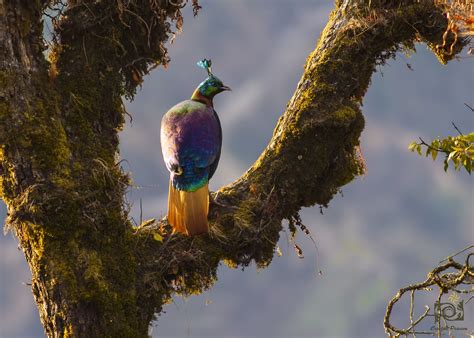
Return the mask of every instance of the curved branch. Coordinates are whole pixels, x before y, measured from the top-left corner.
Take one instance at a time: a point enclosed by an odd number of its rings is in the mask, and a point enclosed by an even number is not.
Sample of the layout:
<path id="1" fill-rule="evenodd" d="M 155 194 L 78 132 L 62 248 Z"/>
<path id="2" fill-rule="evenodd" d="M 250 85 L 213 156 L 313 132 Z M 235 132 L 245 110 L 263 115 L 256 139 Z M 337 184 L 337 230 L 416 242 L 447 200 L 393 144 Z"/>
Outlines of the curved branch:
<path id="1" fill-rule="evenodd" d="M 339 1 L 315 49 L 309 56 L 302 76 L 284 114 L 279 120 L 270 143 L 253 166 L 240 178 L 228 186 L 221 188 L 214 196 L 217 203 L 211 206 L 211 227 L 209 235 L 189 238 L 171 233 L 165 221 L 139 228 L 136 234 L 138 259 L 140 259 L 144 293 L 148 297 L 151 311 L 159 310 L 163 302 L 167 301 L 172 293 L 193 294 L 210 287 L 216 278 L 216 271 L 220 260 L 231 266 L 246 266 L 253 260 L 259 266 L 267 266 L 272 259 L 283 219 L 291 219 L 303 207 L 318 204 L 325 207 L 343 185 L 347 184 L 364 170 L 357 149 L 364 122 L 360 107 L 372 75 L 378 65 L 382 65 L 399 50 L 414 47 L 414 42 L 423 41 L 428 44 L 444 63 L 451 57 L 448 51 L 437 49 L 448 23 L 442 12 L 430 1 L 372 1 L 369 6 L 364 1 Z M 462 49 L 463 41 L 457 41 L 456 50 Z M 163 242 L 154 240 L 152 236 L 158 233 Z"/>
<path id="2" fill-rule="evenodd" d="M 212 286 L 221 260 L 232 266 L 245 266 L 254 261 L 260 266 L 267 266 L 272 258 L 284 218 L 295 220 L 301 207 L 319 204 L 325 207 L 339 188 L 354 179 L 364 169 L 357 149 L 364 122 L 360 107 L 374 69 L 401 48 L 412 48 L 415 41 L 424 40 L 444 62 L 463 47 L 462 39 L 452 43 L 449 32 L 445 35 L 447 20 L 431 0 L 371 0 L 339 0 L 316 48 L 308 58 L 303 75 L 267 147 L 256 163 L 238 180 L 217 192 L 210 211 L 211 229 L 209 234 L 190 238 L 171 234 L 166 221 L 134 229 L 129 221 L 123 198 L 129 180 L 117 164 L 118 134 L 124 123 L 123 95 L 132 97 L 143 76 L 159 63 L 166 64 L 167 56 L 163 43 L 172 35 L 170 20 L 180 29 L 182 1 L 134 0 L 70 0 L 55 28 L 57 36 L 47 63 L 43 56 L 41 10 L 25 0 L 2 0 L 0 4 L 0 152 L 0 192 L 9 209 L 8 226 L 14 229 L 32 271 L 32 287 L 47 336 L 105 337 L 110 336 L 145 337 L 149 323 L 173 293 L 192 294 Z M 199 9 L 198 1 L 192 0 L 194 10 Z M 450 46 L 447 51 L 437 46 Z"/>
<path id="3" fill-rule="evenodd" d="M 448 261 L 429 272 L 425 281 L 407 286 L 399 290 L 397 294 L 392 298 L 387 306 L 384 318 L 384 325 L 386 333 L 391 337 L 399 335 L 406 335 L 414 333 L 433 334 L 433 332 L 415 332 L 415 326 L 421 322 L 428 314 L 430 309 L 427 305 L 425 312 L 415 321 L 412 320 L 414 301 L 414 291 L 427 291 L 430 287 L 435 285 L 439 287 L 438 303 L 440 303 L 441 296 L 451 291 L 456 291 L 457 286 L 463 284 L 474 284 L 474 267 L 469 263 L 470 258 L 474 253 L 469 253 L 466 258 L 464 265 L 453 260 L 453 255 L 443 261 Z M 410 315 L 410 326 L 405 329 L 400 329 L 393 326 L 390 321 L 393 309 L 395 305 L 409 290 L 411 292 Z M 438 325 L 438 336 L 442 333 Z M 468 294 L 473 291 L 467 291 Z M 471 249 L 467 247 L 465 250 Z M 453 273 L 449 269 L 454 270 Z M 441 311 L 440 307 L 438 310 Z"/>

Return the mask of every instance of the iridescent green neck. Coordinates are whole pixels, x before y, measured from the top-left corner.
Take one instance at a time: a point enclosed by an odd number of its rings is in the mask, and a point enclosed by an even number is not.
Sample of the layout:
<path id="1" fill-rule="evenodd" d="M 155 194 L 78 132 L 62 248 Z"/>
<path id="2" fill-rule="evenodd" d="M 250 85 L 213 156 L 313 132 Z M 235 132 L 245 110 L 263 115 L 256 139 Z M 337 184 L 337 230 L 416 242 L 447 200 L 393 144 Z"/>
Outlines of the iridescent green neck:
<path id="1" fill-rule="evenodd" d="M 191 100 L 197 101 L 205 104 L 209 106 L 213 107 L 213 104 L 212 97 L 208 97 L 203 95 L 200 90 L 200 86 L 198 86 L 194 91 L 191 97 Z"/>

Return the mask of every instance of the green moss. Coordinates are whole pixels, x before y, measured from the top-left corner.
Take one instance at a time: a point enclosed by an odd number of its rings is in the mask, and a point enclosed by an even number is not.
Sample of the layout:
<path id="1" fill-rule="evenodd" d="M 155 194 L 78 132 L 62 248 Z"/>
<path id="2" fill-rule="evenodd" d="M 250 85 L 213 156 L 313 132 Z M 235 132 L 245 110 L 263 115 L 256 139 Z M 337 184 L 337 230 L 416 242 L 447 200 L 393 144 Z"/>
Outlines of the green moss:
<path id="1" fill-rule="evenodd" d="M 44 172 L 55 183 L 61 183 L 69 174 L 68 166 L 70 158 L 70 154 L 66 135 L 57 114 L 58 109 L 55 97 L 51 93 L 43 92 L 43 97 L 32 102 L 29 102 L 27 111 L 23 111 L 20 115 L 5 104 L 0 105 L 0 124 L 4 129 L 2 134 L 3 138 L 2 143 L 8 145 L 7 152 L 14 151 L 30 154 L 30 158 L 34 169 Z M 9 77 L 3 72 L 0 81 L 8 81 Z M 6 158 L 10 155 L 5 153 L 5 147 L 2 158 Z M 16 128 L 9 128 L 12 124 L 14 124 Z M 13 173 L 8 176 L 12 177 Z"/>
<path id="2" fill-rule="evenodd" d="M 0 197 L 8 204 L 10 204 L 15 196 L 12 188 L 16 185 L 16 181 L 14 173 L 14 169 L 13 164 L 9 163 L 5 155 L 5 147 L 4 145 L 0 147 L 0 165 L 2 169 L 4 174 L 0 176 Z"/>
<path id="3" fill-rule="evenodd" d="M 41 261 L 43 260 L 45 251 L 44 247 L 45 243 L 45 233 L 43 228 L 34 223 L 30 222 L 26 222 L 22 225 L 24 231 L 20 232 L 21 241 L 28 242 L 32 251 L 32 257 L 33 263 L 39 266 L 41 265 Z"/>
<path id="4" fill-rule="evenodd" d="M 14 80 L 14 76 L 10 72 L 2 70 L 0 70 L 0 88 L 6 88 L 8 84 L 11 84 L 11 81 Z M 2 102 L 2 104 L 6 104 L 4 103 Z"/>
<path id="5" fill-rule="evenodd" d="M 107 138 L 98 138 L 98 132 L 106 130 L 93 130 L 97 119 L 94 101 L 104 105 L 100 114 L 110 113 L 111 107 L 105 105 L 103 99 L 91 89 L 88 96 L 83 93 L 77 95 L 71 110 L 66 130 L 64 118 L 58 118 L 61 104 L 53 93 L 42 89 L 39 97 L 29 102 L 25 111 L 17 112 L 5 104 L 0 105 L 0 125 L 4 127 L 15 123 L 16 128 L 5 128 L 0 153 L 0 165 L 5 169 L 1 178 L 1 193 L 13 211 L 11 220 L 22 230 L 18 232 L 21 243 L 31 249 L 30 263 L 34 274 L 47 273 L 44 286 L 50 294 L 55 293 L 60 281 L 64 309 L 58 320 L 67 321 L 76 306 L 88 306 L 98 313 L 104 332 L 103 337 L 112 336 L 134 337 L 145 330 L 142 321 L 130 319 L 137 316 L 136 276 L 134 259 L 131 255 L 130 237 L 124 237 L 124 215 L 122 211 L 122 197 L 128 180 L 115 165 L 115 154 L 117 143 L 106 142 Z M 16 151 L 30 160 L 32 173 L 37 172 L 47 179 L 47 184 L 34 185 L 28 192 L 17 196 L 16 168 L 10 164 Z M 67 324 L 68 335 L 74 335 L 72 324 Z M 122 122 L 118 119 L 108 131 L 113 130 Z M 0 75 L 0 82 L 8 82 L 9 78 Z M 111 106 L 122 114 L 124 110 Z"/>
<path id="6" fill-rule="evenodd" d="M 347 127 L 351 124 L 353 123 L 357 116 L 357 112 L 352 108 L 348 106 L 343 106 L 331 114 L 334 118 L 334 122 L 341 125 L 342 126 Z"/>
<path id="7" fill-rule="evenodd" d="M 68 166 L 71 155 L 68 146 L 66 134 L 58 118 L 50 115 L 52 110 L 44 107 L 43 103 L 38 102 L 35 108 L 35 117 L 29 118 L 25 123 L 23 130 L 25 134 L 23 140 L 30 140 L 34 156 L 33 160 L 39 168 L 49 170 L 60 176 L 68 176 L 69 171 Z"/>
<path id="8" fill-rule="evenodd" d="M 32 27 L 31 25 L 31 21 L 29 20 L 24 20 L 23 19 L 22 24 L 20 27 L 20 33 L 22 37 L 25 37 L 29 34 Z"/>
<path id="9" fill-rule="evenodd" d="M 100 292 L 107 292 L 108 286 L 104 279 L 103 275 L 103 269 L 102 262 L 97 252 L 92 250 L 83 250 L 79 253 L 78 260 L 79 264 L 82 264 L 85 268 L 83 275 L 86 282 L 91 282 L 95 284 L 95 288 Z"/>
<path id="10" fill-rule="evenodd" d="M 254 226 L 257 217 L 258 216 L 254 214 L 255 210 L 259 210 L 261 206 L 261 202 L 256 199 L 249 198 L 243 201 L 239 204 L 237 209 L 233 216 L 236 223 L 235 226 L 241 229 L 247 229 L 250 227 Z"/>

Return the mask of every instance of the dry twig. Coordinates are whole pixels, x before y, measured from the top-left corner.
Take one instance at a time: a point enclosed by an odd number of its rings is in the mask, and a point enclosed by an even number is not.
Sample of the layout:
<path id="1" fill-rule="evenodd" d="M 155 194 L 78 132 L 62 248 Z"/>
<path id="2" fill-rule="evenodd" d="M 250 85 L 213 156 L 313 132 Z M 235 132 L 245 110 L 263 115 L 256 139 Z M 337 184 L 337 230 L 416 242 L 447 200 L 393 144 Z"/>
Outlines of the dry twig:
<path id="1" fill-rule="evenodd" d="M 473 250 L 474 246 L 470 246 L 465 249 L 453 255 L 448 257 L 440 263 L 440 265 L 428 273 L 426 280 L 420 283 L 412 284 L 399 290 L 397 294 L 391 299 L 386 309 L 386 313 L 384 319 L 384 324 L 385 330 L 389 337 L 398 337 L 402 335 L 408 336 L 411 335 L 416 338 L 416 334 L 427 334 L 432 335 L 436 332 L 440 338 L 441 334 L 441 305 L 433 311 L 439 311 L 433 315 L 438 316 L 438 323 L 437 332 L 422 331 L 415 331 L 415 327 L 428 315 L 430 309 L 427 305 L 423 314 L 415 320 L 413 320 L 414 295 L 416 291 L 430 291 L 432 286 L 437 286 L 439 289 L 437 304 L 441 304 L 441 297 L 450 291 L 467 294 L 474 293 L 474 289 L 466 290 L 458 290 L 457 287 L 462 284 L 474 284 L 474 268 L 470 263 L 470 259 L 474 254 Z M 411 293 L 410 304 L 410 325 L 405 329 L 401 329 L 396 327 L 391 324 L 390 319 L 395 305 L 407 291 Z M 463 265 L 453 260 L 453 257 L 468 250 L 472 250 L 467 256 Z M 452 272 L 453 268 L 456 271 Z"/>

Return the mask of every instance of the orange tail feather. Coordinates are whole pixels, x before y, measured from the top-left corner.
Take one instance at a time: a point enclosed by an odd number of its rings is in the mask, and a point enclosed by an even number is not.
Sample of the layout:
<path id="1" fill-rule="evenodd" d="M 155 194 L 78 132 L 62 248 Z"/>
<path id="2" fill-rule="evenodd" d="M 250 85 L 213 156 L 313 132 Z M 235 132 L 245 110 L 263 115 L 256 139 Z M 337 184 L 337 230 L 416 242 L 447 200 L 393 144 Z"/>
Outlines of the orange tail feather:
<path id="1" fill-rule="evenodd" d="M 209 209 L 209 196 L 208 183 L 194 192 L 189 192 L 176 190 L 172 185 L 170 180 L 168 202 L 168 220 L 174 231 L 189 235 L 195 235 L 208 232 L 208 222 L 207 218 Z"/>

